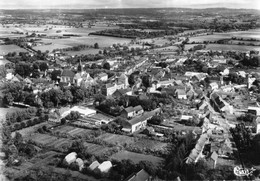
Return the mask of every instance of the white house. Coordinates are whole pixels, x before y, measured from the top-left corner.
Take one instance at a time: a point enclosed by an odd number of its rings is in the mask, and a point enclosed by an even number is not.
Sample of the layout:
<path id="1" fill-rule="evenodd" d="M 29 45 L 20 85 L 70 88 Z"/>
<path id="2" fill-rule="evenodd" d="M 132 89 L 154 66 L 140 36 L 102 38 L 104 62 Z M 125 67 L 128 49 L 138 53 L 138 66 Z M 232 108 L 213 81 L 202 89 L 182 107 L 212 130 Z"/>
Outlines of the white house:
<path id="1" fill-rule="evenodd" d="M 101 164 L 97 161 L 95 161 L 89 165 L 89 169 L 93 171 L 94 170 Z"/>
<path id="2" fill-rule="evenodd" d="M 76 152 L 72 152 L 65 157 L 65 161 L 69 164 L 71 164 L 71 163 L 76 161 L 77 153 Z"/>
<path id="3" fill-rule="evenodd" d="M 97 167 L 97 171 L 98 170 L 102 173 L 108 173 L 109 171 L 112 167 L 112 163 L 109 161 L 105 161 Z"/>
<path id="4" fill-rule="evenodd" d="M 75 106 L 73 107 L 67 111 L 66 110 L 63 114 L 62 112 L 61 118 L 63 118 L 70 114 L 71 111 L 76 111 L 80 113 L 81 115 L 86 116 L 91 116 L 95 114 L 96 114 L 96 110 L 91 109 L 83 106 Z"/>

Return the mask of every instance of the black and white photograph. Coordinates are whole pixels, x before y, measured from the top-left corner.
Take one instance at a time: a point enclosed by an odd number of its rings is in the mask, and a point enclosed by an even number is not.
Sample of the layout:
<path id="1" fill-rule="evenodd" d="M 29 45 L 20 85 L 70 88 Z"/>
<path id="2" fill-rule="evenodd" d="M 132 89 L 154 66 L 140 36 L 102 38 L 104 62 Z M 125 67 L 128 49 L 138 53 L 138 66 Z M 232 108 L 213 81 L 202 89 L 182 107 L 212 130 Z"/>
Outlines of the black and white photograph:
<path id="1" fill-rule="evenodd" d="M 260 180 L 260 0 L 73 0 L 0 0 L 0 181 L 149 181 Z"/>

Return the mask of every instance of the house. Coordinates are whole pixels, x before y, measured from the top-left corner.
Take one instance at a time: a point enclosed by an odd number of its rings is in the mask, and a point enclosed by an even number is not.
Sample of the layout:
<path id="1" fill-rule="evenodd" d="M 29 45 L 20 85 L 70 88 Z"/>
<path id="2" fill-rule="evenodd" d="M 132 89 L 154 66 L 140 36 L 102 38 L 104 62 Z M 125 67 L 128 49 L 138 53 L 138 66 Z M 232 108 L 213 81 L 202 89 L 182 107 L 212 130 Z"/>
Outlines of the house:
<path id="1" fill-rule="evenodd" d="M 6 78 L 7 80 L 11 80 L 14 76 L 13 72 L 14 74 L 14 70 L 12 69 L 7 69 L 6 72 Z"/>
<path id="2" fill-rule="evenodd" d="M 136 117 L 128 121 L 125 121 L 122 126 L 123 126 L 123 127 L 122 131 L 129 132 L 129 133 L 133 133 L 142 129 L 145 129 L 147 124 L 147 120 L 149 120 L 151 118 L 156 114 L 160 112 L 160 108 L 158 108 L 154 110 L 149 112 L 146 112 L 141 116 Z"/>
<path id="3" fill-rule="evenodd" d="M 248 113 L 250 113 L 257 116 L 260 116 L 260 107 L 255 107 L 249 106 L 248 109 Z"/>
<path id="4" fill-rule="evenodd" d="M 60 82 L 65 83 L 72 83 L 73 81 L 73 77 L 74 79 L 75 73 L 74 72 L 68 69 L 64 69 L 61 74 L 61 77 Z"/>
<path id="5" fill-rule="evenodd" d="M 213 167 L 214 170 L 216 167 L 217 162 L 218 158 L 218 155 L 215 151 L 211 153 L 208 159 L 208 160 Z"/>
<path id="6" fill-rule="evenodd" d="M 105 161 L 97 167 L 97 170 L 101 173 L 108 173 L 109 171 L 112 167 L 112 163 L 109 161 Z"/>
<path id="7" fill-rule="evenodd" d="M 102 94 L 107 96 L 112 95 L 115 91 L 119 89 L 123 89 L 125 88 L 125 84 L 124 83 L 120 83 L 116 84 L 117 83 L 113 84 L 109 83 L 103 86 L 101 92 L 102 90 Z"/>
<path id="8" fill-rule="evenodd" d="M 74 77 L 73 78 L 73 83 L 78 86 L 80 86 L 82 82 L 83 81 L 88 80 L 89 83 L 93 82 L 93 80 L 90 76 L 89 73 L 84 72 L 86 71 L 82 71 L 77 73 L 76 73 Z"/>
<path id="9" fill-rule="evenodd" d="M 70 164 L 76 161 L 77 153 L 75 152 L 71 152 L 71 153 L 67 155 L 64 159 L 68 164 Z"/>
<path id="10" fill-rule="evenodd" d="M 139 171 L 139 172 L 131 174 L 131 175 L 124 180 L 125 181 L 151 181 L 151 178 L 149 174 L 143 169 Z"/>
<path id="11" fill-rule="evenodd" d="M 215 90 L 219 88 L 218 83 L 214 82 L 210 83 L 209 85 L 211 89 L 211 90 Z"/>
<path id="12" fill-rule="evenodd" d="M 111 95 L 115 98 L 119 98 L 125 95 L 132 95 L 132 89 L 128 88 L 126 89 L 118 89 Z"/>
<path id="13" fill-rule="evenodd" d="M 107 81 L 108 79 L 108 74 L 104 73 L 100 73 L 96 75 L 95 79 L 102 81 Z"/>
<path id="14" fill-rule="evenodd" d="M 61 116 L 59 110 L 55 109 L 52 109 L 49 114 L 48 116 L 49 120 L 49 121 L 57 123 L 61 122 L 60 121 Z"/>
<path id="15" fill-rule="evenodd" d="M 87 107 L 81 106 L 75 106 L 70 109 L 66 111 L 61 114 L 61 118 L 63 118 L 70 114 L 71 111 L 76 111 L 80 113 L 81 115 L 86 116 L 91 116 L 95 114 L 96 114 L 96 110 L 91 109 Z"/>
<path id="16" fill-rule="evenodd" d="M 77 158 L 75 162 L 76 162 L 79 168 L 79 172 L 80 170 L 81 172 L 84 167 L 84 163 L 82 159 L 81 158 Z"/>
<path id="17" fill-rule="evenodd" d="M 88 168 L 92 171 L 93 171 L 101 164 L 97 161 L 94 161 L 94 162 L 90 164 Z"/>
<path id="18" fill-rule="evenodd" d="M 256 134 L 259 134 L 260 132 L 260 117 L 257 117 L 255 121 L 256 130 Z"/>
<path id="19" fill-rule="evenodd" d="M 182 115 L 180 119 L 182 121 L 187 121 L 193 118 L 193 116 L 186 115 Z"/>
<path id="20" fill-rule="evenodd" d="M 187 97 L 185 89 L 177 89 L 175 92 L 176 95 L 178 99 L 187 99 Z"/>
<path id="21" fill-rule="evenodd" d="M 143 110 L 142 106 L 138 105 L 140 106 L 133 107 L 131 106 L 127 108 L 126 108 L 121 112 L 121 116 L 129 119 L 130 118 L 140 115 L 145 111 Z"/>

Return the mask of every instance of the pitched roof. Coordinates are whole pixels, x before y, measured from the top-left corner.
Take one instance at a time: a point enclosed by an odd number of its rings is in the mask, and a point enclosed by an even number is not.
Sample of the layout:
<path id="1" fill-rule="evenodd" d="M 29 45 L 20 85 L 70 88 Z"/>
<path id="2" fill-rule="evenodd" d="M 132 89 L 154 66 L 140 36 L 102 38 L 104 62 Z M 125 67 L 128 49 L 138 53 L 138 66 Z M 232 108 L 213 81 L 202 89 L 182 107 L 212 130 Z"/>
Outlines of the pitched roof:
<path id="1" fill-rule="evenodd" d="M 134 173 L 131 175 L 126 179 L 124 180 L 127 181 L 146 181 L 148 180 L 150 176 L 149 175 L 146 171 L 142 169 L 143 170 L 138 171 L 140 172 Z"/>
<path id="2" fill-rule="evenodd" d="M 64 69 L 61 74 L 61 76 L 69 77 L 73 78 L 75 74 L 74 72 L 68 69 Z"/>
<path id="3" fill-rule="evenodd" d="M 184 89 L 177 89 L 176 91 L 178 95 L 186 95 L 186 93 Z"/>
<path id="4" fill-rule="evenodd" d="M 129 113 L 135 111 L 133 110 L 135 109 L 131 106 L 124 109 L 127 113 Z"/>
<path id="5" fill-rule="evenodd" d="M 215 151 L 213 152 L 212 153 L 210 157 L 212 159 L 215 161 L 217 161 L 218 157 L 218 155 Z"/>
<path id="6" fill-rule="evenodd" d="M 158 108 L 154 110 L 149 112 L 146 112 L 141 116 L 136 117 L 128 121 L 131 125 L 134 125 L 140 122 L 142 122 L 146 120 L 147 120 L 153 116 L 158 112 L 161 110 Z"/>
<path id="7" fill-rule="evenodd" d="M 138 111 L 143 110 L 142 106 L 139 105 L 134 107 L 134 111 Z"/>

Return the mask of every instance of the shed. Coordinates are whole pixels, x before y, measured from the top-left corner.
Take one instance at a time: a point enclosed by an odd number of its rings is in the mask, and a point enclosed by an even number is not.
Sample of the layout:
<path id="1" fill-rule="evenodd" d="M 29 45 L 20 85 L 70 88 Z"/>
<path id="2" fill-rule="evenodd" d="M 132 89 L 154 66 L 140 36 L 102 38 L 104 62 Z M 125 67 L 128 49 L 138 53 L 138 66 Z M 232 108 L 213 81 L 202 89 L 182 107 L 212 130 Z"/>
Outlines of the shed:
<path id="1" fill-rule="evenodd" d="M 77 153 L 76 152 L 72 152 L 65 157 L 65 161 L 69 164 L 71 164 L 71 163 L 76 161 Z"/>
<path id="2" fill-rule="evenodd" d="M 104 162 L 97 167 L 97 168 L 101 173 L 105 173 L 109 172 L 109 171 L 112 167 L 112 163 L 109 161 L 104 161 Z"/>
<path id="3" fill-rule="evenodd" d="M 98 161 L 94 161 L 93 163 L 89 165 L 89 169 L 93 171 L 94 170 L 98 167 L 99 167 L 100 163 Z"/>

